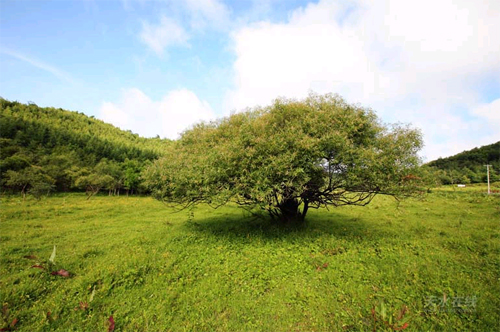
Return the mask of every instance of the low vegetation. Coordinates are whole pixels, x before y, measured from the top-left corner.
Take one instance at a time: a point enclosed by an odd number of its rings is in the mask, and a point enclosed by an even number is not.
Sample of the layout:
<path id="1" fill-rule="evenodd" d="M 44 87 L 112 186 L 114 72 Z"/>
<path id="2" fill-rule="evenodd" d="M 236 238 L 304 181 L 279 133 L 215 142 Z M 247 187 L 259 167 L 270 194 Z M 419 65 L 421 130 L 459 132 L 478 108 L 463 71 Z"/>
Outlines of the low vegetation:
<path id="1" fill-rule="evenodd" d="M 24 331 L 394 331 L 491 331 L 499 330 L 500 314 L 500 229 L 500 196 L 486 195 L 484 186 L 435 190 L 422 200 L 410 199 L 399 202 L 389 197 L 377 196 L 368 207 L 345 206 L 328 211 L 324 209 L 311 211 L 306 225 L 295 228 L 273 225 L 266 219 L 256 219 L 238 207 L 230 205 L 214 210 L 205 205 L 175 213 L 165 209 L 162 203 L 147 197 L 110 197 L 97 195 L 90 201 L 82 194 L 65 194 L 37 200 L 29 197 L 23 202 L 20 196 L 2 196 L 0 251 L 0 298 L 3 308 L 0 328 Z"/>

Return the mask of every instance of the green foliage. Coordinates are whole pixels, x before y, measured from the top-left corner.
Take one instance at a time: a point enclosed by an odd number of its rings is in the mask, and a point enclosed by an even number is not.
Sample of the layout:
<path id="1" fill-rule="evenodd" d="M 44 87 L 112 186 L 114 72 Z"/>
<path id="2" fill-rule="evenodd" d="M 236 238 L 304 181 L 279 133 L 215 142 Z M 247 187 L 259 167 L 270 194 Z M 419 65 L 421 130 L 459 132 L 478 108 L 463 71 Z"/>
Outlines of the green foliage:
<path id="1" fill-rule="evenodd" d="M 45 172 L 41 167 L 35 166 L 30 166 L 18 171 L 8 170 L 5 174 L 5 185 L 14 189 L 19 190 L 24 198 L 27 193 L 31 194 L 38 199 L 40 199 L 42 195 L 47 194 L 54 189 L 55 180 L 45 173 Z"/>
<path id="2" fill-rule="evenodd" d="M 0 213 L 1 226 L 0 243 L 0 301 L 10 313 L 0 329 L 17 319 L 15 331 L 108 331 L 108 316 L 114 317 L 118 331 L 374 331 L 373 307 L 376 314 L 376 331 L 392 331 L 408 323 L 407 331 L 497 331 L 500 318 L 499 278 L 500 230 L 498 226 L 500 195 L 484 195 L 487 188 L 483 185 L 458 191 L 451 187 L 433 191 L 423 200 L 407 199 L 398 203 L 379 195 L 367 207 L 345 206 L 329 211 L 322 209 L 310 211 L 308 227 L 293 228 L 270 225 L 269 221 L 252 218 L 230 204 L 215 211 L 203 204 L 179 213 L 148 197 L 95 197 L 88 202 L 79 194 L 57 195 L 38 202 L 29 196 L 24 204 L 18 196 L 2 197 Z M 31 266 L 39 264 L 47 268 L 53 248 L 57 245 L 56 270 L 65 269 L 72 274 L 67 278 Z M 476 298 L 476 302 L 453 302 Z"/>
<path id="3" fill-rule="evenodd" d="M 500 142 L 492 144 L 484 146 L 467 151 L 462 152 L 456 155 L 446 158 L 440 158 L 434 161 L 429 162 L 427 166 L 432 168 L 440 180 L 442 184 L 455 184 L 459 183 L 463 184 L 487 182 L 487 174 L 485 165 L 490 164 L 490 182 L 500 181 Z"/>
<path id="4" fill-rule="evenodd" d="M 128 131 L 123 131 L 111 125 L 79 113 L 52 108 L 42 108 L 32 104 L 27 105 L 16 102 L 11 102 L 0 98 L 0 184 L 3 190 L 20 191 L 25 194 L 28 187 L 33 195 L 39 196 L 51 190 L 68 191 L 80 188 L 89 189 L 83 183 L 105 182 L 104 188 L 113 193 L 118 193 L 123 189 L 136 191 L 141 188 L 141 182 L 138 176 L 144 165 L 160 156 L 165 146 L 169 144 L 168 140 L 142 138 Z M 100 174 L 100 182 L 96 178 L 84 180 L 78 178 L 91 171 Z M 40 173 L 48 177 L 44 180 L 33 180 L 33 167 L 40 169 Z M 103 173 L 114 179 L 103 178 Z"/>
<path id="5" fill-rule="evenodd" d="M 142 180 L 141 175 L 143 171 L 145 163 L 141 163 L 136 160 L 127 160 L 123 164 L 123 187 L 127 190 L 127 194 L 136 190 L 140 188 L 142 184 Z"/>
<path id="6" fill-rule="evenodd" d="M 114 186 L 115 180 L 113 177 L 107 174 L 97 173 L 88 173 L 90 174 L 83 175 L 77 178 L 75 182 L 76 186 L 85 190 L 87 194 L 87 199 L 98 193 L 102 188 L 110 188 Z"/>
<path id="7" fill-rule="evenodd" d="M 310 95 L 307 99 L 299 101 L 295 100 L 277 99 L 270 107 L 254 109 L 209 123 L 202 123 L 185 132 L 179 141 L 171 147 L 166 156 L 152 165 L 145 174 L 146 181 L 155 197 L 165 201 L 188 205 L 203 202 L 216 206 L 232 201 L 252 209 L 257 208 L 267 211 L 272 217 L 284 221 L 303 221 L 309 207 L 317 208 L 331 205 L 336 206 L 351 204 L 365 205 L 377 194 L 405 196 L 415 193 L 418 189 L 418 172 L 419 160 L 417 153 L 422 145 L 420 132 L 403 126 L 383 126 L 371 110 L 348 104 L 336 95 Z"/>

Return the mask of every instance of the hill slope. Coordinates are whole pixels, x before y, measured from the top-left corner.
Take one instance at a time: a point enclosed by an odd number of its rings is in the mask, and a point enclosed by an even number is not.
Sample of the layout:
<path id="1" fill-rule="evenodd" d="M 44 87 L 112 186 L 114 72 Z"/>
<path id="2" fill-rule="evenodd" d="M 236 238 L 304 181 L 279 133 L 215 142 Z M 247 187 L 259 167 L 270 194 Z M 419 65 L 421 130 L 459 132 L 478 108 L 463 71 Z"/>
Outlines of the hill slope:
<path id="1" fill-rule="evenodd" d="M 10 101 L 0 98 L 0 156 L 2 160 L 0 164 L 2 189 L 20 190 L 24 192 L 35 187 L 34 183 L 45 182 L 44 189 L 68 190 L 73 189 L 88 189 L 91 174 L 100 175 L 103 188 L 117 190 L 124 189 L 138 189 L 138 175 L 144 164 L 157 158 L 162 154 L 169 141 L 157 138 L 147 139 L 129 131 L 125 131 L 81 113 L 52 108 L 41 108 L 34 104 L 24 104 Z M 113 181 L 108 177 L 102 178 L 106 175 L 112 177 Z M 127 182 L 127 171 L 130 175 Z"/>
<path id="2" fill-rule="evenodd" d="M 440 158 L 434 161 L 429 162 L 427 165 L 438 170 L 443 183 L 459 183 L 457 182 L 469 183 L 486 182 L 486 168 L 484 165 L 491 165 L 490 170 L 490 181 L 499 181 L 498 175 L 500 172 L 500 140 L 499 142 L 459 153 L 460 154 L 445 158 Z"/>

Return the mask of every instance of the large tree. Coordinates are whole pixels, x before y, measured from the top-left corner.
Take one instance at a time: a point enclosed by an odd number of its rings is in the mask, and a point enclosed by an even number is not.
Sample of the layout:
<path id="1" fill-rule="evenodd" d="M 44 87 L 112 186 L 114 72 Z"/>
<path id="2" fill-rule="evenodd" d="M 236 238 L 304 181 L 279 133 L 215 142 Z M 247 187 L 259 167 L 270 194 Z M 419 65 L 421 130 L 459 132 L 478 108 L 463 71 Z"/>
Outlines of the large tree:
<path id="1" fill-rule="evenodd" d="M 20 190 L 24 200 L 27 193 L 32 195 L 39 200 L 43 195 L 47 194 L 54 189 L 55 180 L 50 176 L 46 174 L 45 170 L 38 166 L 32 165 L 18 171 L 9 170 L 5 173 L 6 185 L 11 188 Z"/>
<path id="2" fill-rule="evenodd" d="M 202 202 L 217 206 L 233 201 L 251 209 L 262 209 L 268 212 L 272 218 L 286 223 L 303 221 L 309 208 L 348 205 L 366 205 L 378 194 L 393 195 L 399 197 L 413 194 L 418 190 L 416 173 L 421 161 L 417 154 L 422 145 L 421 133 L 417 130 L 399 125 L 383 125 L 372 110 L 349 104 L 337 95 L 311 95 L 304 100 L 278 99 L 269 107 L 251 109 L 210 123 L 200 123 L 183 133 L 181 137 L 171 148 L 167 156 L 156 161 L 145 173 L 145 179 L 155 197 L 161 200 L 187 206 Z"/>

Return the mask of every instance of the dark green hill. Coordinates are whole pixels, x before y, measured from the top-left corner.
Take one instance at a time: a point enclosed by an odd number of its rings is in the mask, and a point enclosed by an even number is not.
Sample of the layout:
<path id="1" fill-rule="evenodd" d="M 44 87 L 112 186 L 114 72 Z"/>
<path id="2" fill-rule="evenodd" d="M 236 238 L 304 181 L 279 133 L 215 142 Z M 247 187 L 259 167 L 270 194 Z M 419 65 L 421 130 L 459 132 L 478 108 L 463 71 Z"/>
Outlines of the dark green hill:
<path id="1" fill-rule="evenodd" d="M 445 158 L 441 158 L 430 162 L 426 165 L 437 170 L 443 183 L 460 183 L 458 182 L 469 183 L 486 182 L 486 169 L 485 165 L 491 165 L 490 170 L 490 181 L 498 181 L 500 172 L 500 140 L 499 142 L 459 153 L 460 154 Z"/>
<path id="2" fill-rule="evenodd" d="M 158 138 L 147 139 L 129 131 L 125 131 L 81 113 L 52 108 L 41 108 L 34 104 L 24 104 L 10 101 L 0 98 L 0 170 L 2 190 L 36 191 L 34 183 L 45 183 L 42 187 L 48 190 L 54 189 L 59 190 L 89 189 L 91 175 L 95 175 L 102 180 L 100 187 L 118 192 L 122 190 L 131 190 L 138 189 L 140 171 L 146 164 L 162 155 L 171 141 Z M 112 177 L 113 181 L 104 175 Z"/>

